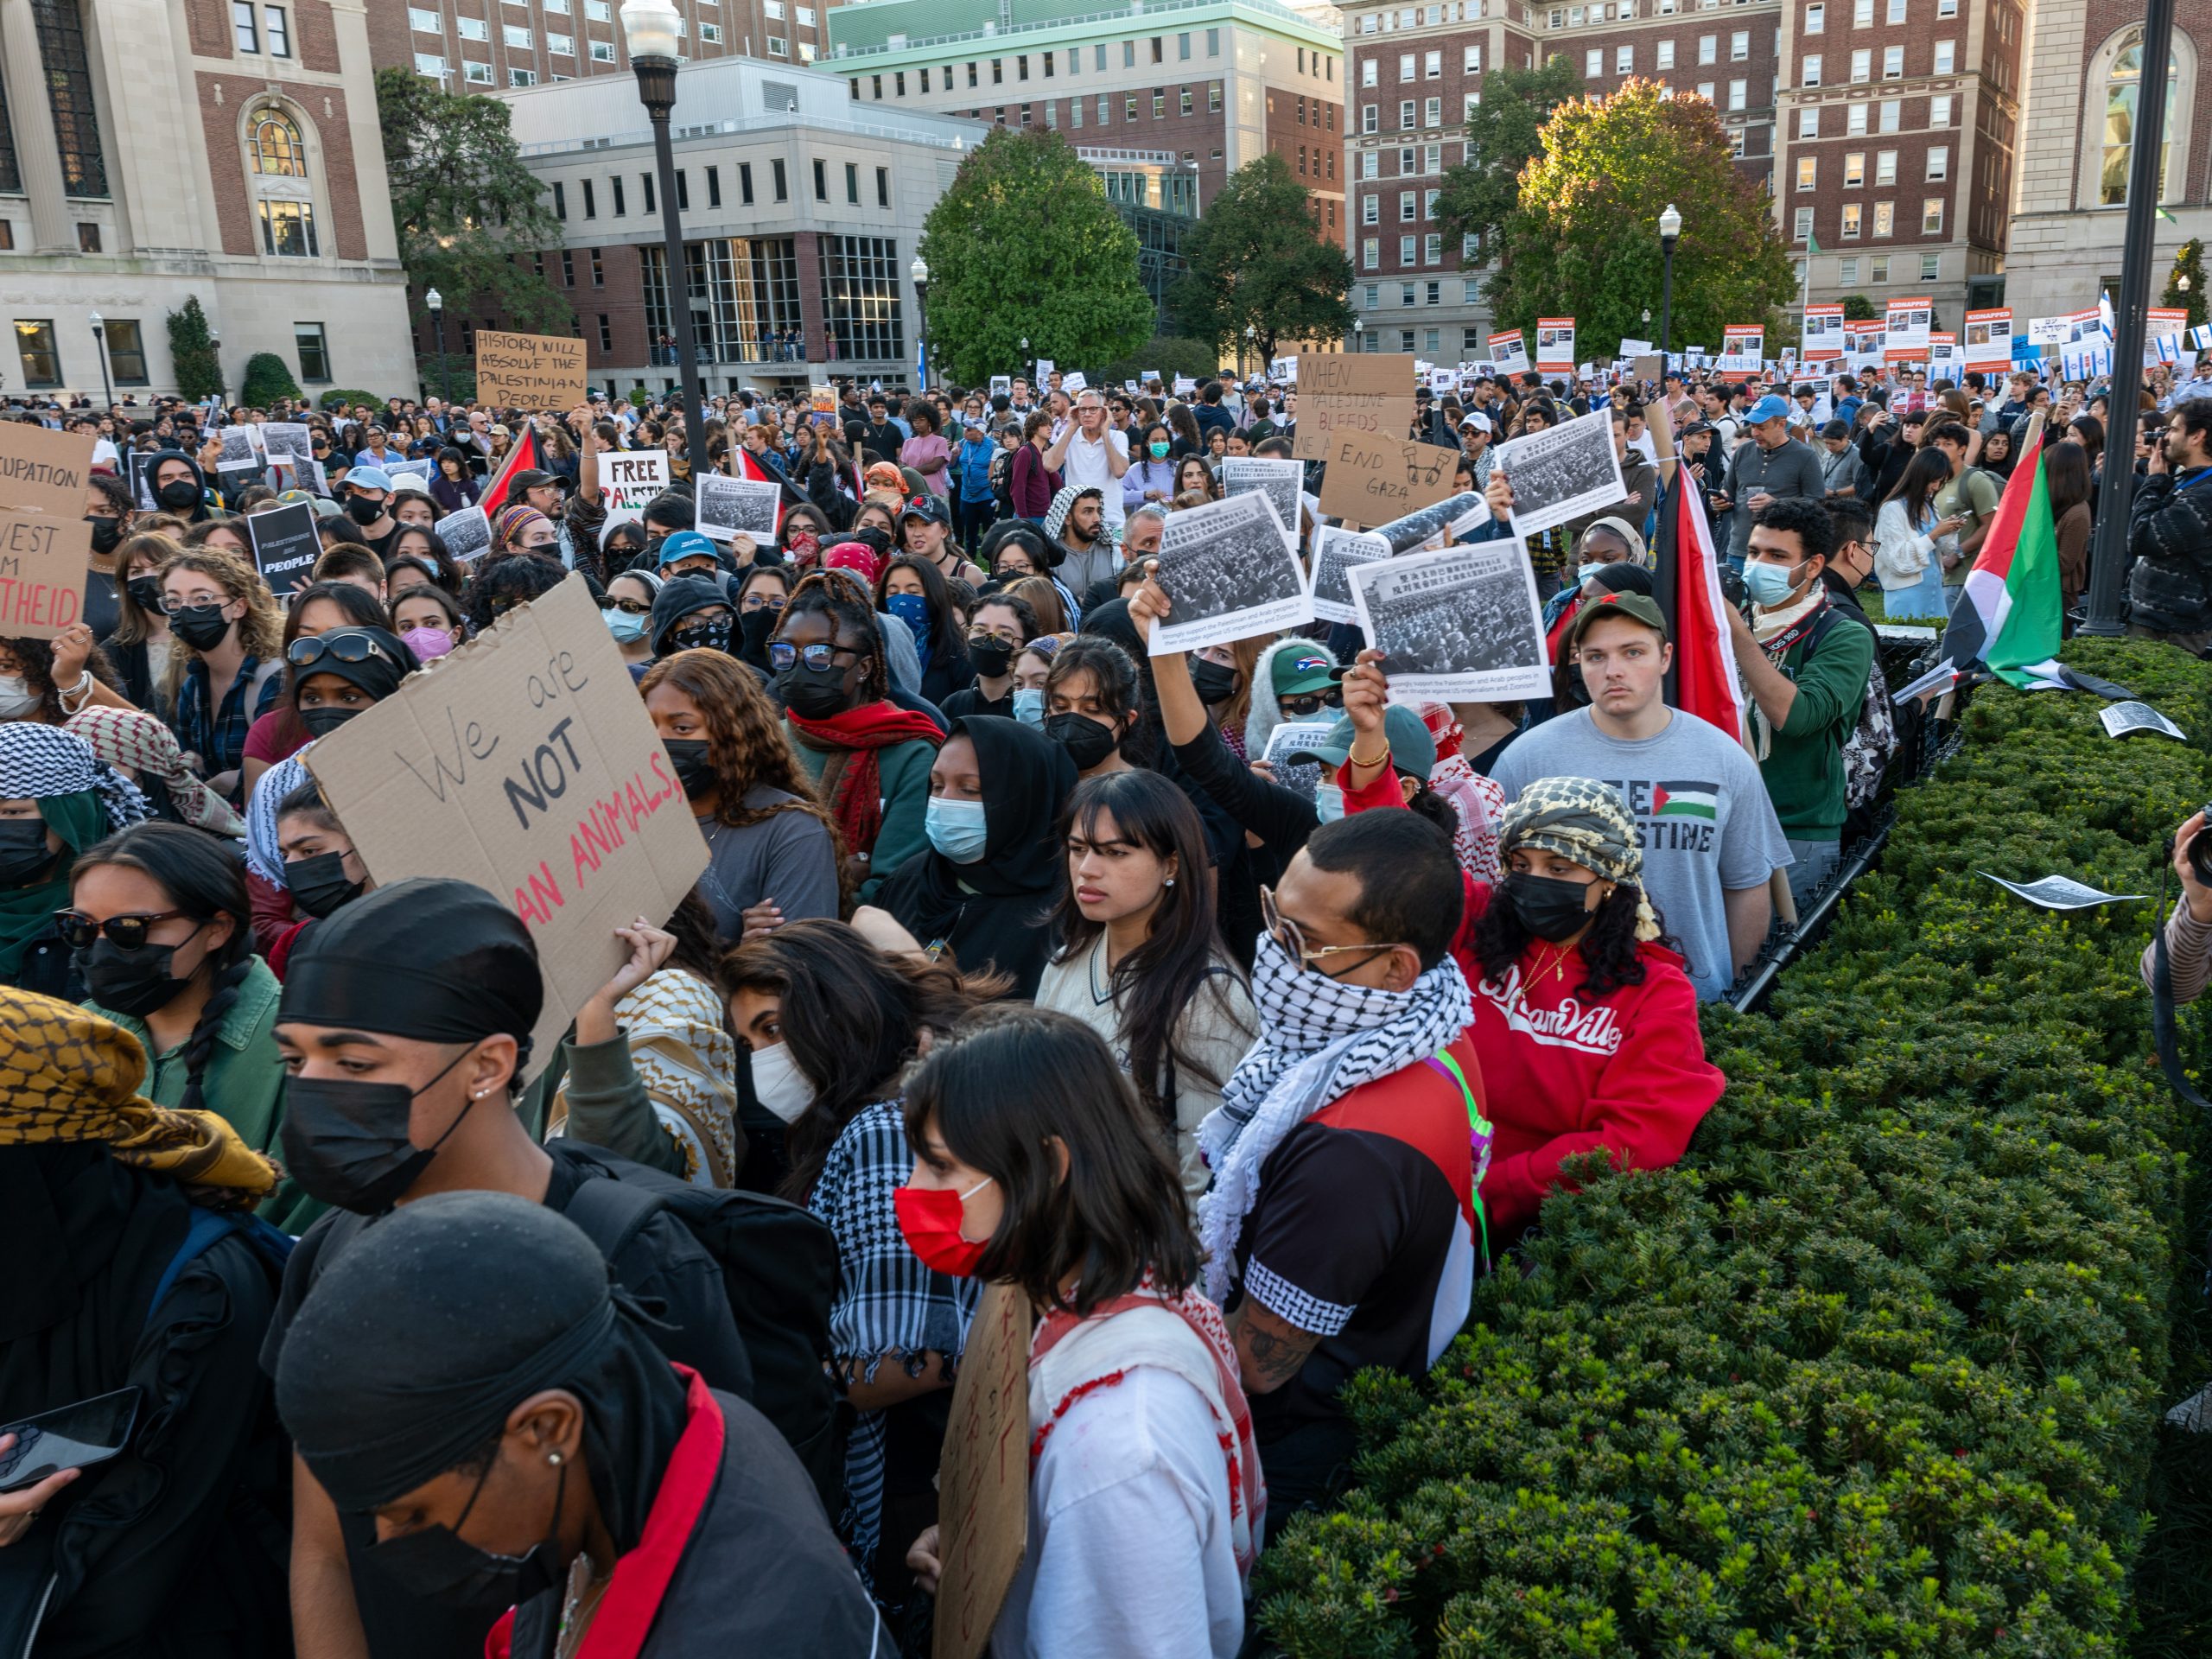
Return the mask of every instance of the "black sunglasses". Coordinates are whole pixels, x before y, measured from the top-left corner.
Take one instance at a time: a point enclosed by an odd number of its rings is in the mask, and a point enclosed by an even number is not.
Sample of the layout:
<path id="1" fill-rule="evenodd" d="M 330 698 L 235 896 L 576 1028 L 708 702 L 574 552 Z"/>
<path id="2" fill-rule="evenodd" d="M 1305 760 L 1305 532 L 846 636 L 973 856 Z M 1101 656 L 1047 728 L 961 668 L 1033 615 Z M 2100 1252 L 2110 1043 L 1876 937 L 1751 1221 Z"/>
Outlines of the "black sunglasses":
<path id="1" fill-rule="evenodd" d="M 389 653 L 378 643 L 356 631 L 340 630 L 327 635 L 304 636 L 295 639 L 287 650 L 287 659 L 293 666 L 308 667 L 327 657 L 341 663 L 358 664 L 372 660 L 382 661 L 397 667 Z"/>
<path id="2" fill-rule="evenodd" d="M 601 601 L 601 608 L 618 610 L 627 614 L 649 614 L 653 606 L 648 601 L 643 601 L 632 599 L 620 599 L 609 597 Z"/>
<path id="3" fill-rule="evenodd" d="M 100 922 L 67 908 L 55 913 L 62 939 L 73 950 L 86 950 L 103 934 L 121 950 L 134 951 L 145 945 L 151 925 L 188 914 L 181 910 L 149 913 L 118 915 Z"/>

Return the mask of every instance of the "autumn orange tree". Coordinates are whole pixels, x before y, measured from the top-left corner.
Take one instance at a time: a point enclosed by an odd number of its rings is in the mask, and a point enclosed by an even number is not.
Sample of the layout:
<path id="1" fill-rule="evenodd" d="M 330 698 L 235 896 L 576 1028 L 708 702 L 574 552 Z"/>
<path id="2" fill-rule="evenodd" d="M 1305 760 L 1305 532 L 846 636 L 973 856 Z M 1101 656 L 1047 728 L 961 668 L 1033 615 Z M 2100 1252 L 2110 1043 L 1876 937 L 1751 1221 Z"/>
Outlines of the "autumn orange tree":
<path id="1" fill-rule="evenodd" d="M 1521 173 L 1518 199 L 1498 238 L 1498 269 L 1488 289 L 1500 328 L 1529 328 L 1542 315 L 1574 315 L 1584 356 L 1610 355 L 1622 337 L 1656 337 L 1661 308 L 1662 253 L 1656 219 L 1671 201 L 1685 221 L 1674 260 L 1672 340 L 1717 349 L 1725 324 L 1764 321 L 1777 339 L 1780 308 L 1795 297 L 1796 282 L 1789 251 L 1774 222 L 1770 194 L 1740 169 L 1713 107 L 1701 98 L 1673 96 L 1658 82 L 1631 78 L 1613 93 L 1561 103 L 1543 128 L 1540 149 Z"/>

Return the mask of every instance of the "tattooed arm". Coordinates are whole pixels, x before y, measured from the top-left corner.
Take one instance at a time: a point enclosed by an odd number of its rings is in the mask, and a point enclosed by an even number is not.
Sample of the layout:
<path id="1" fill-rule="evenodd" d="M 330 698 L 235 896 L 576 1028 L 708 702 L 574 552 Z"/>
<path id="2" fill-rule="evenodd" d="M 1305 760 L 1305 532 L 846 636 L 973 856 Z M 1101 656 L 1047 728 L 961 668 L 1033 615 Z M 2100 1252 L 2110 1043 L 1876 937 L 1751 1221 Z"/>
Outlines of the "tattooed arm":
<path id="1" fill-rule="evenodd" d="M 1243 1385 L 1248 1395 L 1274 1392 L 1297 1375 L 1320 1339 L 1320 1333 L 1302 1330 L 1279 1318 L 1249 1295 L 1229 1322 L 1238 1358 Z"/>

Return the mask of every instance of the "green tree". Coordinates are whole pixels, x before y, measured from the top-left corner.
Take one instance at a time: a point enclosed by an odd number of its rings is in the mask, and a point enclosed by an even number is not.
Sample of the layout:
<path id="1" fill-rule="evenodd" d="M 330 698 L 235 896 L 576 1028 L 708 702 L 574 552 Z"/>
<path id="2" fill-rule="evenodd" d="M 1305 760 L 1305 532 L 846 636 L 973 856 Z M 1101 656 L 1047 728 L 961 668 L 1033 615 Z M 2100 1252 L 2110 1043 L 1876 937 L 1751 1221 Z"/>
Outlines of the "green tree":
<path id="1" fill-rule="evenodd" d="M 1507 220 L 1491 293 L 1499 327 L 1526 328 L 1544 315 L 1576 316 L 1579 349 L 1586 358 L 1611 355 L 1622 337 L 1643 335 L 1642 311 L 1660 309 L 1662 254 L 1656 221 L 1670 201 L 1681 211 L 1685 226 L 1674 254 L 1672 340 L 1718 343 L 1726 324 L 1764 322 L 1770 340 L 1783 337 L 1781 308 L 1796 298 L 1796 283 L 1788 248 L 1775 226 L 1770 196 L 1738 168 L 1728 137 L 1710 103 L 1694 98 L 1670 99 L 1657 82 L 1633 78 L 1611 94 L 1561 105 L 1543 130 L 1541 152 L 1522 173 L 1519 202 Z"/>
<path id="2" fill-rule="evenodd" d="M 219 356 L 205 314 L 196 296 L 188 297 L 182 306 L 167 315 L 166 323 L 173 367 L 180 397 L 193 403 L 222 391 Z"/>
<path id="3" fill-rule="evenodd" d="M 1840 302 L 1843 308 L 1843 317 L 1847 321 L 1870 321 L 1882 319 L 1885 314 L 1862 294 L 1853 294 L 1845 296 Z"/>
<path id="4" fill-rule="evenodd" d="M 1581 97 L 1584 83 L 1569 54 L 1561 52 L 1535 69 L 1494 67 L 1484 78 L 1481 99 L 1471 113 L 1465 127 L 1468 161 L 1445 170 L 1435 217 L 1448 242 L 1458 243 L 1472 235 L 1484 249 L 1495 249 L 1507 220 L 1518 206 L 1521 173 L 1541 149 L 1541 134 L 1557 107 Z"/>
<path id="5" fill-rule="evenodd" d="M 1148 371 L 1160 374 L 1169 385 L 1178 375 L 1200 380 L 1218 373 L 1222 357 L 1212 343 L 1185 336 L 1155 335 L 1135 351 L 1103 365 L 1097 378 L 1109 386 L 1141 377 Z"/>
<path id="6" fill-rule="evenodd" d="M 298 402 L 303 396 L 282 358 L 272 353 L 257 353 L 247 359 L 239 401 L 248 408 L 268 409 L 283 397 Z"/>
<path id="7" fill-rule="evenodd" d="M 391 202 L 411 291 L 441 289 L 449 307 L 462 315 L 497 312 L 521 329 L 546 334 L 573 334 L 575 315 L 564 297 L 524 260 L 561 240 L 560 227 L 542 200 L 540 184 L 524 165 L 511 133 L 509 108 L 499 99 L 445 92 L 435 82 L 408 69 L 390 67 L 377 72 L 376 88 Z"/>
<path id="8" fill-rule="evenodd" d="M 2190 327 L 2205 323 L 2208 313 L 2202 242 L 2193 237 L 2178 250 L 2160 304 L 2164 307 L 2185 308 Z"/>
<path id="9" fill-rule="evenodd" d="M 972 385 L 1039 356 L 1073 369 L 1127 356 L 1153 335 L 1157 312 L 1139 276 L 1136 237 L 1108 202 L 1099 177 L 1057 130 L 999 129 L 967 155 L 952 184 L 926 219 L 919 250 L 930 270 L 927 321 L 932 369 L 943 377 Z"/>
<path id="10" fill-rule="evenodd" d="M 1353 274 L 1344 251 L 1325 238 L 1306 191 L 1281 154 L 1268 150 L 1231 174 L 1184 242 L 1187 269 L 1168 295 L 1169 306 L 1186 334 L 1211 343 L 1224 356 L 1237 354 L 1248 339 L 1262 362 L 1274 355 L 1278 340 L 1332 341 L 1341 338 L 1354 321 L 1347 293 Z"/>

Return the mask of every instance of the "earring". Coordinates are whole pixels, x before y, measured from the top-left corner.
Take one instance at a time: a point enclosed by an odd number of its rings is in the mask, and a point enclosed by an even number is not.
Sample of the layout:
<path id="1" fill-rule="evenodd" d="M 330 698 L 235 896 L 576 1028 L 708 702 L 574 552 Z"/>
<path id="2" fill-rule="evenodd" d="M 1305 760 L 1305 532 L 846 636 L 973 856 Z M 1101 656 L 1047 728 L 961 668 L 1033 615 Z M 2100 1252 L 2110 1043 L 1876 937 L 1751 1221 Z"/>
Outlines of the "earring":
<path id="1" fill-rule="evenodd" d="M 563 1463 L 563 1456 L 558 1450 L 550 1452 L 547 1455 L 547 1461 L 550 1465 L 559 1466 Z"/>
<path id="2" fill-rule="evenodd" d="M 1172 888 L 1175 884 L 1176 878 L 1170 876 L 1165 879 L 1165 887 Z"/>

